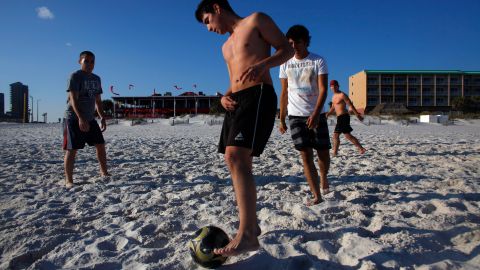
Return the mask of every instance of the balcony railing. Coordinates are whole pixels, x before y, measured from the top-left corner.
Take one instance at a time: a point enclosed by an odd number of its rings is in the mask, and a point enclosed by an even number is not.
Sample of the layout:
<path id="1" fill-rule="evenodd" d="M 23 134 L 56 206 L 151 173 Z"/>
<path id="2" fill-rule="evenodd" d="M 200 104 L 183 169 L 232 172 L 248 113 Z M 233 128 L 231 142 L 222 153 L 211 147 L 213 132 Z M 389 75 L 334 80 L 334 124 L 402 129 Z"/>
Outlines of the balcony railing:
<path id="1" fill-rule="evenodd" d="M 459 91 L 451 91 L 450 94 L 450 96 L 461 96 L 461 92 Z"/>
<path id="2" fill-rule="evenodd" d="M 446 91 L 437 91 L 436 94 L 438 96 L 448 96 L 448 92 Z"/>

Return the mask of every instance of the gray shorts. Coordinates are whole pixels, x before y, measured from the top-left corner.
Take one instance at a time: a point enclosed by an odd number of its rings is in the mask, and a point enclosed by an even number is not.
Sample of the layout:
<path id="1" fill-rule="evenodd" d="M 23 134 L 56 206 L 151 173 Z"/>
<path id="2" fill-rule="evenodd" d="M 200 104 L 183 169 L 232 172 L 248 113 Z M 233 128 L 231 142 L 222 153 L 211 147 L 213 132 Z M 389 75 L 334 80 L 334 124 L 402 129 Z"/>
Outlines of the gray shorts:
<path id="1" fill-rule="evenodd" d="M 318 127 L 314 129 L 308 129 L 306 122 L 308 117 L 293 116 L 289 116 L 289 120 L 292 139 L 295 147 L 298 150 L 303 150 L 307 148 L 312 148 L 318 150 L 326 150 L 331 149 L 328 126 L 326 117 L 324 112 L 319 117 Z"/>

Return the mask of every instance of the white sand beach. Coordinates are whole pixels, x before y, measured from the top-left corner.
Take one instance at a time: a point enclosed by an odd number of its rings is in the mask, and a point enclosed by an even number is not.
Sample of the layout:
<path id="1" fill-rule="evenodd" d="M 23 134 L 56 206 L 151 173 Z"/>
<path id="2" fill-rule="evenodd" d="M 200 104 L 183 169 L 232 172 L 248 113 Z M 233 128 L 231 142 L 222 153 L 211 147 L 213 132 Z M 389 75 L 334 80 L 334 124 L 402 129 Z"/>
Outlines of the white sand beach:
<path id="1" fill-rule="evenodd" d="M 109 126 L 105 134 L 111 178 L 101 178 L 93 147 L 79 151 L 74 172 L 75 187 L 69 190 L 64 187 L 62 137 L 61 124 L 0 124 L 0 269 L 202 269 L 193 262 L 188 252 L 187 243 L 198 228 L 209 224 L 221 227 L 230 235 L 235 233 L 238 223 L 236 206 L 228 170 L 216 149 L 221 126 L 204 124 L 207 118 L 200 116 L 185 124 L 170 126 L 168 120 L 142 125 L 130 126 L 122 123 Z M 353 133 L 367 149 L 366 155 L 358 155 L 353 145 L 343 138 L 338 157 L 332 159 L 329 177 L 332 192 L 324 197 L 324 203 L 310 207 L 304 206 L 309 192 L 299 155 L 293 147 L 289 133 L 282 135 L 275 129 L 263 155 L 253 161 L 258 193 L 258 216 L 262 233 L 260 250 L 229 259 L 221 269 L 299 270 L 304 269 L 480 269 L 480 121 L 456 121 L 454 125 L 414 124 L 403 126 L 391 122 L 379 125 L 353 124 Z"/>

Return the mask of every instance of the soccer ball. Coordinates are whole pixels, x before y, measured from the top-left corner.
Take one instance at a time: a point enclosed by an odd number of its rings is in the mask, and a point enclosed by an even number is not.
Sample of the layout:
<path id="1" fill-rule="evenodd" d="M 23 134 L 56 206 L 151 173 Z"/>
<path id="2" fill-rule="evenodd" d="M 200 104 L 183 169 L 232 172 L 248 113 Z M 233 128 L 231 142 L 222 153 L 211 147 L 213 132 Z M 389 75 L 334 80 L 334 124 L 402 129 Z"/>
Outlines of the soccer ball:
<path id="1" fill-rule="evenodd" d="M 204 267 L 209 268 L 217 268 L 225 262 L 227 258 L 221 255 L 213 254 L 214 249 L 223 247 L 227 245 L 230 241 L 228 235 L 224 231 L 217 227 L 213 226 L 207 226 L 198 230 L 194 235 L 194 239 L 189 242 L 188 246 L 192 257 L 194 261 Z"/>

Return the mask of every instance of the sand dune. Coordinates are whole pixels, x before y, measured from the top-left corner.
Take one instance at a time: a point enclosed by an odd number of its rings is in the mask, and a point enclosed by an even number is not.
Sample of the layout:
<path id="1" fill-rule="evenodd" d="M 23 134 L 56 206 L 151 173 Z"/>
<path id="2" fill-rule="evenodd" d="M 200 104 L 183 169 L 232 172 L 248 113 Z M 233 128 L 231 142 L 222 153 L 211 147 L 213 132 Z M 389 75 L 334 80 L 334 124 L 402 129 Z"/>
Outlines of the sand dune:
<path id="1" fill-rule="evenodd" d="M 172 126 L 166 121 L 131 126 L 127 124 L 110 125 L 105 134 L 111 177 L 101 178 L 93 147 L 79 151 L 74 175 L 75 187 L 68 191 L 63 185 L 63 152 L 61 148 L 61 126 L 57 124 L 34 125 L 0 124 L 0 269 L 200 269 L 190 258 L 186 244 L 199 227 L 213 223 L 233 235 L 238 225 L 237 212 L 230 178 L 222 156 L 215 151 L 221 126 L 207 124 L 208 117 L 197 117 L 184 124 Z M 369 151 L 364 155 L 359 155 L 351 144 L 343 140 L 338 157 L 332 159 L 329 178 L 333 191 L 324 197 L 324 203 L 311 207 L 304 206 L 309 193 L 298 154 L 293 148 L 289 134 L 281 135 L 275 130 L 263 155 L 253 161 L 258 193 L 258 215 L 262 232 L 260 250 L 229 259 L 223 269 L 480 269 L 480 122 L 459 122 L 450 126 L 419 124 L 406 126 L 390 124 L 376 125 L 354 125 L 354 133 Z"/>

